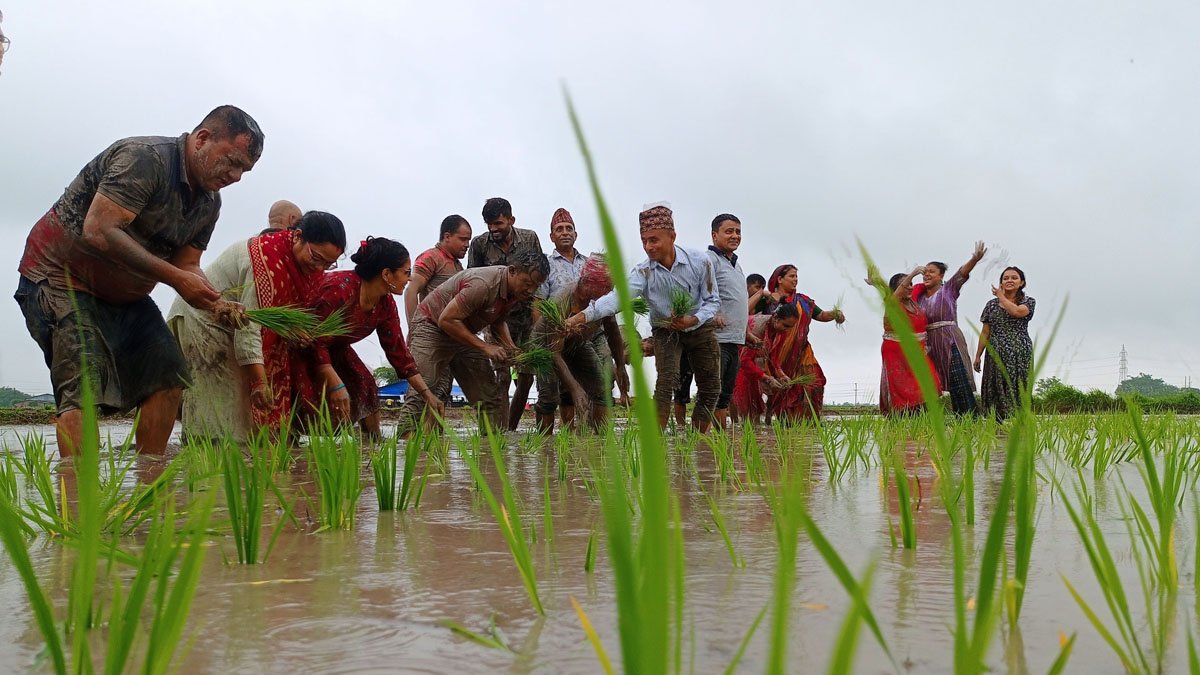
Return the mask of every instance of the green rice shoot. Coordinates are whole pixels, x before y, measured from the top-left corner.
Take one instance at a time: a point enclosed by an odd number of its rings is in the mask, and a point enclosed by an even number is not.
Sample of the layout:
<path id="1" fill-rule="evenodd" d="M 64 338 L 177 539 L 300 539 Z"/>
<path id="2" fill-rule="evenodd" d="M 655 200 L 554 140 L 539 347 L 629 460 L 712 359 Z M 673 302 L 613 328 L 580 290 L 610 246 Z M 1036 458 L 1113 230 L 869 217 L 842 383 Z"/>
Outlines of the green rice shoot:
<path id="1" fill-rule="evenodd" d="M 569 308 L 558 302 L 549 298 L 535 300 L 534 307 L 537 312 L 550 328 L 557 330 L 562 329 L 570 315 Z"/>
<path id="2" fill-rule="evenodd" d="M 633 298 L 632 303 L 633 310 L 636 315 L 645 316 L 649 314 L 650 308 L 648 301 L 643 297 L 640 296 Z"/>
<path id="3" fill-rule="evenodd" d="M 345 335 L 349 329 L 345 321 L 344 309 L 340 308 L 321 321 L 309 311 L 291 306 L 251 309 L 246 310 L 246 316 L 250 320 L 288 340 L 313 340 L 326 337 Z"/>
<path id="4" fill-rule="evenodd" d="M 536 375 L 546 375 L 552 372 L 554 365 L 554 351 L 544 346 L 535 344 L 525 347 L 513 360 L 515 365 L 523 369 L 531 371 Z"/>

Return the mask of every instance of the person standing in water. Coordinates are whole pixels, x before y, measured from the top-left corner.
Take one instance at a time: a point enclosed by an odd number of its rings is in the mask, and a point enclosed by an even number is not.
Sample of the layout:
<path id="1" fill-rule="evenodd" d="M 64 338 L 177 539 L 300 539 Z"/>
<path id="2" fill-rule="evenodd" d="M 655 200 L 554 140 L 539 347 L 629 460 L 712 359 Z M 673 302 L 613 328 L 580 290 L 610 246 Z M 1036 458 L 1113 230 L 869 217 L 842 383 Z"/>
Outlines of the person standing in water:
<path id="1" fill-rule="evenodd" d="M 985 410 L 994 411 L 997 420 L 1003 420 L 1012 415 L 1020 406 L 1021 391 L 1026 386 L 1032 368 L 1033 354 L 1032 342 L 1028 332 L 1028 325 L 1034 314 L 1035 300 L 1024 293 L 1026 281 L 1024 272 L 1019 267 L 1009 266 L 1002 273 L 999 287 L 992 286 L 994 298 L 985 305 L 981 318 L 983 325 L 974 364 L 976 372 L 981 371 L 981 361 L 987 346 L 987 359 L 982 368 L 982 403 Z"/>
<path id="2" fill-rule="evenodd" d="M 932 261 L 926 264 L 922 272 L 922 283 L 913 285 L 913 297 L 928 319 L 927 340 L 929 355 L 936 368 L 943 390 L 950 392 L 952 408 L 956 414 L 974 414 L 977 410 L 975 395 L 975 381 L 965 359 L 969 353 L 964 336 L 957 323 L 957 304 L 962 286 L 967 280 L 971 272 L 987 251 L 982 241 L 976 243 L 972 256 L 946 280 L 945 275 L 948 268 L 944 262 Z"/>

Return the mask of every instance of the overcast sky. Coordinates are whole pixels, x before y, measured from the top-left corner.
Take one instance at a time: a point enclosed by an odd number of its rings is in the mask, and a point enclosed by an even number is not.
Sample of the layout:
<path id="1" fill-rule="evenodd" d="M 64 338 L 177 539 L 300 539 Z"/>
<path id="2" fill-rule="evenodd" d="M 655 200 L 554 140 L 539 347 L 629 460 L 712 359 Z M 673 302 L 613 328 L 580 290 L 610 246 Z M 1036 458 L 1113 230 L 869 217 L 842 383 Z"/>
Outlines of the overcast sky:
<path id="1" fill-rule="evenodd" d="M 668 200 L 675 210 L 679 244 L 701 248 L 710 244 L 709 221 L 720 211 L 743 219 L 742 267 L 764 274 L 785 261 L 800 267 L 800 289 L 826 308 L 844 296 L 845 332 L 816 324 L 811 341 L 829 380 L 825 401 L 873 400 L 879 377 L 880 311 L 862 292 L 858 236 L 888 274 L 934 259 L 959 266 L 980 238 L 992 249 L 963 293 L 959 312 L 969 336 L 1004 262 L 1022 266 L 1038 306 L 1031 330 L 1045 340 L 1068 294 L 1071 298 L 1048 368 L 1080 387 L 1113 390 L 1122 343 L 1128 347 L 1130 373 L 1149 372 L 1179 386 L 1200 367 L 1200 317 L 1193 297 L 1198 252 L 1196 156 L 1200 148 L 1200 51 L 1195 38 L 1200 6 L 1191 2 L 917 3 L 570 3 L 56 2 L 11 0 L 0 5 L 12 47 L 0 69 L 0 263 L 10 274 L 0 305 L 0 383 L 34 393 L 49 391 L 49 375 L 13 301 L 18 261 L 28 231 L 85 163 L 112 142 L 127 135 L 182 134 L 218 104 L 235 103 L 258 119 L 267 136 L 263 158 L 242 182 L 223 190 L 224 207 L 207 258 L 265 227 L 268 206 L 280 197 L 342 217 L 353 245 L 369 234 L 398 238 L 415 254 L 433 244 L 441 217 L 461 212 L 480 233 L 483 200 L 500 195 L 512 201 L 518 224 L 546 237 L 550 216 L 560 205 L 575 214 L 581 251 L 600 249 L 596 216 L 559 89 L 566 82 L 577 104 L 629 261 L 641 259 L 636 216 L 644 203 Z M 360 344 L 367 363 L 383 361 L 374 339 Z M 153 296 L 165 310 L 175 294 L 162 286 Z"/>

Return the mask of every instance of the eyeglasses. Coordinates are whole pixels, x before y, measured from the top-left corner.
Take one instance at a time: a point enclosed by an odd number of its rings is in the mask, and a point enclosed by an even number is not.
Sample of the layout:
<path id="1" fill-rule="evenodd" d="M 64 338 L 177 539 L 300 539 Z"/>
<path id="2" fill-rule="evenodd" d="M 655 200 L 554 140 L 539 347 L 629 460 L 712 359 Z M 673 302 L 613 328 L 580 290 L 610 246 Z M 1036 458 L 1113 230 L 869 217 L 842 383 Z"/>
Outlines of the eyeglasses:
<path id="1" fill-rule="evenodd" d="M 9 49 L 11 44 L 11 40 L 6 36 L 0 34 L 0 54 L 6 53 Z"/>
<path id="2" fill-rule="evenodd" d="M 308 253 L 312 262 L 320 266 L 326 270 L 331 270 L 336 268 L 338 264 L 338 259 L 331 262 L 326 260 L 321 256 L 313 251 L 311 243 L 306 243 Z"/>

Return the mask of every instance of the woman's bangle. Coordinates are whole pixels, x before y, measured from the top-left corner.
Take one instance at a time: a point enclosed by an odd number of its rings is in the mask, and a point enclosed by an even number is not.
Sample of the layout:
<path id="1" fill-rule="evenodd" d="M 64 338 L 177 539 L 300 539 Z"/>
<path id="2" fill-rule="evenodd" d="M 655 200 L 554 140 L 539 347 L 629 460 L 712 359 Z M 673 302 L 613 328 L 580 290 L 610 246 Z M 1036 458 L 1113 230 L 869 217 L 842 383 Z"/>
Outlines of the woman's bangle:
<path id="1" fill-rule="evenodd" d="M 329 393 L 345 388 L 346 385 L 343 383 L 341 383 L 329 389 Z"/>

